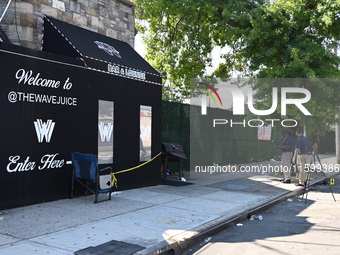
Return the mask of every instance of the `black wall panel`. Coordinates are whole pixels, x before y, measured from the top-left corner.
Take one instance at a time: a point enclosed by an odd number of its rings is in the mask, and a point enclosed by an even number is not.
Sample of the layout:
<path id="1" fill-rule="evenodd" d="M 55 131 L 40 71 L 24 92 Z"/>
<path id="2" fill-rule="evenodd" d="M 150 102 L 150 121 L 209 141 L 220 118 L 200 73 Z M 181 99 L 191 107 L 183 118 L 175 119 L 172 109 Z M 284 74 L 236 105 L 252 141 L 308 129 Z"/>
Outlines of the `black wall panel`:
<path id="1" fill-rule="evenodd" d="M 161 151 L 161 86 L 91 70 L 76 65 L 69 59 L 45 53 L 17 48 L 9 51 L 3 45 L 0 49 L 0 139 L 1 143 L 0 164 L 0 209 L 25 205 L 69 197 L 71 184 L 72 165 L 65 163 L 71 159 L 70 155 L 71 151 L 77 151 L 85 153 L 97 153 L 98 139 L 98 100 L 114 101 L 114 155 L 113 170 L 117 171 L 139 165 L 139 117 L 140 105 L 152 106 L 152 157 Z M 124 189 L 158 184 L 160 180 L 160 157 L 152 162 L 140 168 L 130 172 L 117 175 L 119 189 Z M 57 88 L 45 87 L 24 83 L 24 78 L 20 83 L 16 76 L 32 71 L 32 78 L 41 73 L 38 78 L 42 78 L 60 81 L 61 85 Z M 50 141 L 46 142 L 46 136 L 39 142 L 34 122 L 47 123 L 47 119 L 55 123 Z M 59 97 L 76 98 L 76 105 L 64 105 L 58 104 Z M 62 87 L 67 79 L 73 84 L 69 90 Z M 44 164 L 46 160 L 55 160 L 50 164 Z"/>

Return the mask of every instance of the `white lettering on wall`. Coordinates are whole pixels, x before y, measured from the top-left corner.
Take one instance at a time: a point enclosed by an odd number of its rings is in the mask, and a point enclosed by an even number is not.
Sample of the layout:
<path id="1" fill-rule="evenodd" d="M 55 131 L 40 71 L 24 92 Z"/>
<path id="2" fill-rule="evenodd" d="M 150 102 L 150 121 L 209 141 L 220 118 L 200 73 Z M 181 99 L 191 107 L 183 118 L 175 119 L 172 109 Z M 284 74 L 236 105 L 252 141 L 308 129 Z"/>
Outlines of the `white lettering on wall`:
<path id="1" fill-rule="evenodd" d="M 50 79 L 40 77 L 41 73 L 34 74 L 32 70 L 28 71 L 24 69 L 20 69 L 16 72 L 15 77 L 18 80 L 18 84 L 23 84 L 32 86 L 36 86 L 40 87 L 58 89 L 62 83 L 58 80 Z M 62 88 L 66 90 L 70 90 L 72 86 L 72 82 L 71 84 L 69 76 L 64 83 L 62 87 Z"/>
<path id="2" fill-rule="evenodd" d="M 20 156 L 18 155 L 14 156 L 10 156 L 9 158 L 9 162 L 6 169 L 7 169 L 7 172 L 17 172 L 34 170 L 35 166 L 36 166 L 35 162 L 29 162 L 30 158 L 28 155 L 25 160 L 20 162 Z"/>
<path id="3" fill-rule="evenodd" d="M 21 160 L 21 157 L 18 155 L 13 156 L 9 156 L 9 163 L 8 163 L 6 168 L 7 172 L 11 173 L 18 172 L 25 172 L 35 170 L 36 168 L 39 170 L 55 169 L 59 169 L 63 167 L 65 164 L 65 160 L 63 159 L 59 159 L 57 158 L 59 154 L 60 153 L 56 153 L 52 154 L 46 154 L 41 157 L 40 162 L 41 164 L 37 166 L 36 162 L 30 160 L 30 156 L 27 156 L 25 160 Z"/>
<path id="4" fill-rule="evenodd" d="M 144 72 L 136 71 L 131 69 L 125 68 L 125 69 L 120 67 L 116 65 L 108 64 L 108 72 L 113 73 L 119 75 L 119 74 L 124 76 L 136 78 L 137 79 L 146 80 L 146 73 Z"/>
<path id="5" fill-rule="evenodd" d="M 55 80 L 51 79 L 42 78 L 40 77 L 40 73 L 38 73 L 34 76 L 32 70 L 27 71 L 23 69 L 20 69 L 17 71 L 15 76 L 18 81 L 18 84 L 22 83 L 24 84 L 36 86 L 46 87 L 58 89 L 60 85 L 60 81 Z"/>
<path id="6" fill-rule="evenodd" d="M 56 156 L 60 153 L 55 153 L 57 154 L 47 154 L 42 157 L 41 160 L 42 165 L 38 167 L 39 170 L 48 169 L 62 168 L 64 166 L 65 162 L 65 160 L 64 159 L 58 160 L 57 161 Z"/>

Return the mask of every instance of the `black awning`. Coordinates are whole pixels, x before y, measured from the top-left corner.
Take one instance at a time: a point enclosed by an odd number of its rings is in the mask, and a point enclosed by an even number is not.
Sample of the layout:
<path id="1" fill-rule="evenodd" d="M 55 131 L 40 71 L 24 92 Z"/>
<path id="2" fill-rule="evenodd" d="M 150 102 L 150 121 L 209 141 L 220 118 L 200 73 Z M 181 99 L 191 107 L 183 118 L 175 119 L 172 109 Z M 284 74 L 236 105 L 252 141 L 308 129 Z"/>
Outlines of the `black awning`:
<path id="1" fill-rule="evenodd" d="M 159 73 L 132 48 L 129 44 L 100 34 L 72 25 L 50 17 L 44 16 L 44 23 L 43 51 L 46 51 L 71 57 L 80 58 L 83 60 L 85 66 L 90 68 L 125 77 L 133 79 L 141 80 L 159 84 L 161 83 L 161 77 Z"/>

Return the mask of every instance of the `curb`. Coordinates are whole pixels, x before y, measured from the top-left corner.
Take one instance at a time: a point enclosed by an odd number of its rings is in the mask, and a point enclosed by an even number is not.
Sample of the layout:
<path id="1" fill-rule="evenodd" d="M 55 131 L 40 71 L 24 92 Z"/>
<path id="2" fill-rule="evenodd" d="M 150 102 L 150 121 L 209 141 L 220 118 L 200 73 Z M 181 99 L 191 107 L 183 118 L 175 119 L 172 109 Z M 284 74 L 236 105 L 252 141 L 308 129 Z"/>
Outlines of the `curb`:
<path id="1" fill-rule="evenodd" d="M 168 241 L 164 241 L 133 254 L 136 255 L 179 255 L 196 244 L 202 242 L 206 238 L 214 235 L 230 227 L 235 226 L 235 224 L 248 218 L 248 215 L 257 213 L 271 207 L 276 204 L 287 199 L 287 198 L 298 195 L 304 194 L 305 188 L 301 187 L 291 191 L 287 191 L 281 194 L 269 198 L 254 205 L 246 207 L 246 208 L 239 211 L 232 215 L 221 217 L 200 226 L 196 228 L 173 237 Z M 312 186 L 327 179 L 325 178 L 331 179 L 339 174 L 335 174 L 328 177 L 323 177 L 310 182 L 309 186 Z"/>

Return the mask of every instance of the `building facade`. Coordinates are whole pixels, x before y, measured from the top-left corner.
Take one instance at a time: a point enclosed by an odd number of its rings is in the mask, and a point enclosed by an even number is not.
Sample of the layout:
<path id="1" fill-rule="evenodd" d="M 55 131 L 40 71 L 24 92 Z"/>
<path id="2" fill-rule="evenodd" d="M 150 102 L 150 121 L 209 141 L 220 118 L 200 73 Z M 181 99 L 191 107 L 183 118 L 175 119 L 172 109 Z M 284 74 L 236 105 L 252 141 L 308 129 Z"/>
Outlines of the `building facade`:
<path id="1" fill-rule="evenodd" d="M 135 26 L 135 15 L 134 17 L 135 4 L 127 0 L 12 0 L 9 7 L 0 24 L 0 28 L 5 32 L 11 43 L 33 49 L 41 49 L 43 40 L 43 14 L 63 21 L 92 31 L 116 39 L 126 42 L 134 48 Z M 0 15 L 2 14 L 9 0 L 0 2 Z"/>

